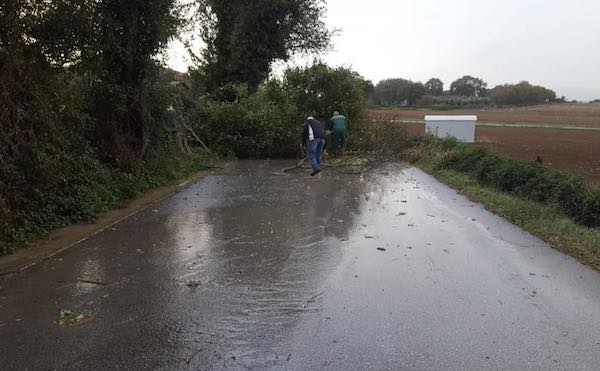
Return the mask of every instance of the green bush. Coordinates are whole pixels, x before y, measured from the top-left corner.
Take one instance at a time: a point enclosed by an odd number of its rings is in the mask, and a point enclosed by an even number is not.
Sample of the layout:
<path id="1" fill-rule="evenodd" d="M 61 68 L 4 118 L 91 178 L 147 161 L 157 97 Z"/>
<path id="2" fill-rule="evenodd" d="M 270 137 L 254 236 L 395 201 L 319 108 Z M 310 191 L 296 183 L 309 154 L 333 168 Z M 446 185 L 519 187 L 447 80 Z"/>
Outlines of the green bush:
<path id="1" fill-rule="evenodd" d="M 11 199 L 20 201 L 9 205 L 7 195 L 0 191 L 0 255 L 11 252 L 22 243 L 36 236 L 66 225 L 83 221 L 92 221 L 99 212 L 106 211 L 119 205 L 122 201 L 133 197 L 152 187 L 160 186 L 189 175 L 198 169 L 198 163 L 204 160 L 197 156 L 182 156 L 172 145 L 172 150 L 152 150 L 143 161 L 136 164 L 130 172 L 126 172 L 108 167 L 92 156 L 91 152 L 84 156 L 70 155 L 61 161 L 53 163 L 40 163 L 40 171 L 34 175 L 43 177 L 30 186 L 25 183 L 20 183 L 21 190 L 17 191 L 13 188 Z M 26 177 L 21 177 L 22 181 L 27 182 Z M 13 187 L 17 187 L 14 177 Z"/>
<path id="2" fill-rule="evenodd" d="M 233 155 L 239 158 L 259 158 L 295 155 L 301 138 L 302 128 L 307 116 L 314 116 L 326 122 L 336 110 L 346 115 L 352 120 L 359 117 L 365 106 L 368 83 L 353 71 L 342 68 L 334 69 L 319 62 L 310 67 L 290 69 L 286 71 L 283 80 L 273 79 L 260 86 L 256 93 L 250 93 L 245 85 L 227 85 L 215 94 L 202 96 L 193 102 L 192 113 L 186 118 L 209 147 L 224 155 Z M 350 124 L 354 134 L 358 127 Z"/>
<path id="3" fill-rule="evenodd" d="M 329 119 L 336 110 L 351 120 L 358 120 L 365 107 L 369 91 L 372 89 L 372 84 L 354 71 L 343 67 L 333 68 L 321 62 L 315 62 L 312 66 L 303 68 L 299 67 L 289 69 L 284 73 L 283 87 L 292 102 L 303 116 L 312 116 L 322 119 Z"/>
<path id="4" fill-rule="evenodd" d="M 470 174 L 483 184 L 531 200 L 556 205 L 566 214 L 585 226 L 594 227 L 600 227 L 600 190 L 587 186 L 581 177 L 568 174 L 545 167 L 533 162 L 508 159 L 492 153 L 490 150 L 471 146 L 460 142 L 455 139 L 441 139 L 428 136 L 421 147 L 422 154 L 418 158 L 437 170 L 453 170 Z"/>
<path id="5" fill-rule="evenodd" d="M 149 85 L 143 98 L 150 108 L 147 118 L 151 146 L 143 158 L 127 166 L 126 170 L 114 167 L 102 161 L 97 144 L 94 140 L 94 122 L 84 110 L 88 105 L 86 83 L 79 77 L 67 76 L 62 81 L 68 88 L 61 89 L 63 85 L 56 84 L 56 95 L 64 100 L 63 108 L 54 111 L 55 120 L 45 120 L 44 124 L 32 125 L 29 140 L 22 140 L 13 152 L 0 163 L 0 255 L 10 252 L 28 240 L 55 228 L 78 222 L 92 220 L 97 213 L 116 207 L 124 200 L 133 197 L 154 186 L 162 185 L 190 174 L 197 168 L 198 158 L 191 156 L 183 155 L 177 151 L 166 114 L 168 105 L 172 102 L 172 95 L 161 82 Z"/>
<path id="6" fill-rule="evenodd" d="M 234 155 L 240 158 L 257 158 L 289 155 L 294 153 L 295 145 L 298 141 L 304 120 L 283 90 L 278 81 L 271 81 L 261 88 L 257 93 L 249 95 L 243 86 L 237 88 L 237 101 L 216 101 L 209 98 L 203 98 L 198 101 L 191 119 L 191 124 L 209 147 L 224 155 Z"/>
<path id="7" fill-rule="evenodd" d="M 581 204 L 578 219 L 582 224 L 596 227 L 600 226 L 600 190 L 595 189 L 593 190 L 589 190 L 585 195 Z"/>

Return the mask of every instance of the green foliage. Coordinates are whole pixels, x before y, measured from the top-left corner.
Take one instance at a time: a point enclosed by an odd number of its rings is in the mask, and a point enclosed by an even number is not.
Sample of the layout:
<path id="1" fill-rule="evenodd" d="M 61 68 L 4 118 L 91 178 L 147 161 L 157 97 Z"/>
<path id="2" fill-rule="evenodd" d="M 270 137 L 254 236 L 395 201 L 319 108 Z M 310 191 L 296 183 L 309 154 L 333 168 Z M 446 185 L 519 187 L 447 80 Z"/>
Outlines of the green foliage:
<path id="1" fill-rule="evenodd" d="M 204 138 L 212 149 L 224 155 L 234 155 L 241 158 L 252 157 L 256 158 L 278 156 L 292 154 L 295 149 L 294 145 L 298 140 L 303 119 L 298 113 L 297 109 L 283 89 L 280 82 L 274 80 L 268 82 L 255 93 L 250 95 L 245 86 L 239 86 L 235 89 L 237 98 L 235 101 L 214 100 L 207 98 L 199 99 L 190 119 L 191 124 L 199 135 Z"/>
<path id="2" fill-rule="evenodd" d="M 175 180 L 187 176 L 198 169 L 198 164 L 206 159 L 196 156 L 181 156 L 172 145 L 170 150 L 152 149 L 142 162 L 137 163 L 130 171 L 125 172 L 110 168 L 99 161 L 89 145 L 73 150 L 58 159 L 54 153 L 35 153 L 36 157 L 32 161 L 37 165 L 36 172 L 29 174 L 20 173 L 18 167 L 10 174 L 4 168 L 0 178 L 9 180 L 8 187 L 0 189 L 0 255 L 11 251 L 30 238 L 46 233 L 55 228 L 77 222 L 93 220 L 96 214 L 117 206 L 124 200 L 136 196 L 149 188 L 167 184 Z"/>
<path id="3" fill-rule="evenodd" d="M 90 32 L 90 46 L 83 50 L 81 68 L 93 75 L 90 92 L 91 101 L 87 111 L 95 121 L 95 139 L 105 160 L 124 168 L 143 157 L 149 145 L 149 108 L 145 103 L 148 86 L 155 81 L 158 73 L 158 67 L 155 56 L 166 48 L 167 44 L 175 35 L 180 22 L 175 0 L 130 0 L 125 2 L 117 0 L 104 0 L 96 3 L 92 10 L 92 26 Z"/>
<path id="4" fill-rule="evenodd" d="M 586 192 L 585 197 L 581 205 L 581 209 L 579 213 L 580 219 L 584 225 L 596 226 L 597 227 L 599 226 L 600 216 L 600 190 L 597 189 Z"/>
<path id="5" fill-rule="evenodd" d="M 545 103 L 556 101 L 556 93 L 549 89 L 539 86 L 534 86 L 525 81 L 518 84 L 509 84 L 496 86 L 491 92 L 490 97 L 493 103 L 497 105 L 523 105 Z"/>
<path id="6" fill-rule="evenodd" d="M 174 0 L 130 1 L 126 2 L 114 1 L 65 0 L 36 2 L 17 0 L 0 5 L 0 125 L 2 132 L 0 139 L 0 254 L 8 252 L 31 238 L 63 225 L 93 218 L 96 213 L 115 206 L 149 187 L 166 183 L 191 172 L 197 162 L 193 157 L 181 155 L 176 151 L 166 112 L 174 97 L 160 78 L 156 57 L 174 33 L 178 23 Z M 129 158 L 121 154 L 132 153 L 136 155 Z M 116 163 L 121 169 L 110 166 Z"/>
<path id="7" fill-rule="evenodd" d="M 449 93 L 453 96 L 478 97 L 485 96 L 487 93 L 487 83 L 482 80 L 482 79 L 467 75 L 466 75 L 454 81 L 451 85 Z"/>
<path id="8" fill-rule="evenodd" d="M 545 167 L 533 162 L 508 159 L 495 154 L 486 149 L 474 147 L 460 142 L 455 139 L 440 139 L 428 136 L 420 147 L 418 160 L 424 162 L 436 170 L 453 170 L 467 173 L 476 179 L 482 184 L 530 200 L 554 205 L 567 215 L 583 225 L 591 227 L 600 227 L 600 190 L 587 186 L 581 178 Z"/>
<path id="9" fill-rule="evenodd" d="M 426 94 L 427 89 L 422 83 L 404 79 L 397 78 L 395 79 L 388 79 L 380 81 L 375 87 L 372 98 L 374 105 L 385 106 L 413 105 Z"/>
<path id="10" fill-rule="evenodd" d="M 426 107 L 437 110 L 448 110 L 461 108 L 464 109 L 479 108 L 489 106 L 491 100 L 487 97 L 464 97 L 444 95 L 442 96 L 434 96 L 426 95 L 416 102 L 416 106 Z"/>
<path id="11" fill-rule="evenodd" d="M 433 96 L 439 96 L 443 95 L 444 91 L 444 85 L 442 81 L 438 78 L 433 78 L 429 80 L 425 83 L 426 94 Z"/>
<path id="12" fill-rule="evenodd" d="M 372 85 L 356 72 L 343 67 L 333 68 L 321 62 L 315 62 L 312 66 L 303 68 L 299 67 L 288 69 L 284 75 L 283 88 L 299 111 L 304 117 L 311 116 L 327 120 L 337 111 L 346 116 L 351 120 L 359 117 L 365 106 L 367 94 Z"/>
<path id="13" fill-rule="evenodd" d="M 157 58 L 181 26 L 181 8 L 175 0 L 72 0 L 40 1 L 17 0 L 0 4 L 0 124 L 3 130 L 0 140 L 0 254 L 8 252 L 34 237 L 66 224 L 93 219 L 97 213 L 109 209 L 151 187 L 158 186 L 190 174 L 197 168 L 199 156 L 180 153 L 175 141 L 191 128 L 217 152 L 244 157 L 265 157 L 295 154 L 303 123 L 308 113 L 328 118 L 336 109 L 353 118 L 360 114 L 372 84 L 346 68 L 333 69 L 321 64 L 288 71 L 282 81 L 264 81 L 274 60 L 287 60 L 293 52 L 321 50 L 328 45 L 331 34 L 323 24 L 324 2 L 317 0 L 257 1 L 200 1 L 217 18 L 206 19 L 209 45 L 203 70 L 199 71 L 190 90 L 170 88 Z"/>
<path id="14" fill-rule="evenodd" d="M 288 69 L 285 73 L 282 81 L 273 79 L 260 86 L 257 92 L 250 92 L 246 85 L 226 85 L 213 94 L 199 98 L 193 104 L 193 112 L 188 117 L 189 122 L 211 148 L 224 155 L 234 155 L 241 158 L 256 158 L 295 155 L 306 116 L 313 116 L 326 120 L 330 118 L 334 111 L 339 111 L 351 119 L 359 117 L 365 105 L 366 90 L 372 85 L 355 72 L 344 68 L 332 68 L 319 62 L 309 67 Z M 223 99 L 224 95 L 232 99 Z"/>
<path id="15" fill-rule="evenodd" d="M 200 13 L 203 24 L 203 38 L 207 47 L 204 53 L 203 64 L 199 73 L 208 91 L 214 91 L 223 85 L 232 84 L 246 84 L 253 92 L 268 77 L 273 61 L 287 61 L 294 52 L 320 52 L 329 46 L 331 35 L 324 22 L 325 12 L 325 2 L 321 0 L 257 0 L 253 1 L 241 0 L 199 0 Z"/>

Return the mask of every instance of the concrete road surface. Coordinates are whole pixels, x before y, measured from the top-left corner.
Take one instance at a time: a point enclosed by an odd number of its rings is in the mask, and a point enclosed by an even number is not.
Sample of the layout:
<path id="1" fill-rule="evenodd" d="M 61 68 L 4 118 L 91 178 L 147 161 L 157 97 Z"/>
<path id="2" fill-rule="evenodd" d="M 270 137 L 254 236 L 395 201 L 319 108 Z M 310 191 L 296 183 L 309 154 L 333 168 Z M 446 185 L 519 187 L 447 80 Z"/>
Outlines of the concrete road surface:
<path id="1" fill-rule="evenodd" d="M 462 197 L 415 168 L 391 164 L 361 176 L 326 171 L 320 178 L 312 178 L 302 171 L 284 175 L 280 170 L 287 162 L 240 162 L 224 175 L 211 176 L 74 247 L 19 274 L 0 280 L 0 369 L 75 369 L 126 369 L 441 370 L 600 370 L 600 275 Z"/>

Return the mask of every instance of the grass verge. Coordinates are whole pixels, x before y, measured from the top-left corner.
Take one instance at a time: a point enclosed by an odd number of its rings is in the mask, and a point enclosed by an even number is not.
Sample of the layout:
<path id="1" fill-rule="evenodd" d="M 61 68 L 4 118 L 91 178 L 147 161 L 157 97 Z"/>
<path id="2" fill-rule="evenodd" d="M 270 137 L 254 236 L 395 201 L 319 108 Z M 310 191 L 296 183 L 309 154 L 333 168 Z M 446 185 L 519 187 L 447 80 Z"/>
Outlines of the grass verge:
<path id="1" fill-rule="evenodd" d="M 565 215 L 555 206 L 542 204 L 500 191 L 481 184 L 471 175 L 453 170 L 436 170 L 426 165 L 419 164 L 425 170 L 442 182 L 456 189 L 470 199 L 482 204 L 489 210 L 505 218 L 514 224 L 532 233 L 557 249 L 574 257 L 597 270 L 600 270 L 600 229 L 581 226 Z"/>
<path id="2" fill-rule="evenodd" d="M 71 160 L 76 166 L 61 166 L 48 170 L 48 181 L 38 182 L 32 192 L 22 192 L 12 197 L 20 201 L 19 207 L 0 207 L 0 256 L 12 253 L 19 249 L 59 228 L 81 222 L 94 222 L 99 214 L 122 207 L 125 202 L 141 195 L 152 189 L 173 184 L 197 172 L 211 167 L 220 161 L 218 157 L 208 153 L 182 154 L 175 150 L 164 150 L 153 152 L 127 172 L 111 168 L 103 164 L 93 157 Z M 29 185 L 26 181 L 22 181 L 23 188 Z"/>

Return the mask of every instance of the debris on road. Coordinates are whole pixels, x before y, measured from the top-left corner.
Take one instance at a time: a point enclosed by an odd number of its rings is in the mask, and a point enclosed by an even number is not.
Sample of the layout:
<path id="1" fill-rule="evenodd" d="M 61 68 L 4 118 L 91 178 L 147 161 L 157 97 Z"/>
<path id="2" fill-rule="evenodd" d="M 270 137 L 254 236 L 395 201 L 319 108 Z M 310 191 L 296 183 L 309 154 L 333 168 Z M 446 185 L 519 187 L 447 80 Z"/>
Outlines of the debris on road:
<path id="1" fill-rule="evenodd" d="M 186 286 L 187 286 L 194 289 L 199 287 L 201 284 L 200 280 L 192 280 L 188 282 L 187 281 Z"/>
<path id="2" fill-rule="evenodd" d="M 307 307 L 309 303 L 314 303 L 316 300 L 318 298 L 324 294 L 326 292 L 324 291 L 319 293 L 315 295 L 314 295 L 305 302 L 302 306 L 302 308 L 306 308 Z"/>
<path id="3" fill-rule="evenodd" d="M 382 251 L 386 251 L 386 249 L 382 247 L 378 247 L 377 250 Z"/>
<path id="4" fill-rule="evenodd" d="M 80 314 L 76 315 L 73 311 L 66 309 L 62 309 L 59 314 L 59 320 L 55 323 L 61 326 L 75 326 L 87 322 L 91 319 L 91 315 L 87 314 Z"/>
<path id="5" fill-rule="evenodd" d="M 98 286 L 106 286 L 107 284 L 103 282 L 94 280 L 80 279 L 76 282 L 90 284 Z"/>
<path id="6" fill-rule="evenodd" d="M 325 293 L 324 291 L 322 292 L 321 292 L 313 296 L 309 299 L 308 299 L 306 303 L 311 303 L 316 302 L 314 301 Z"/>

